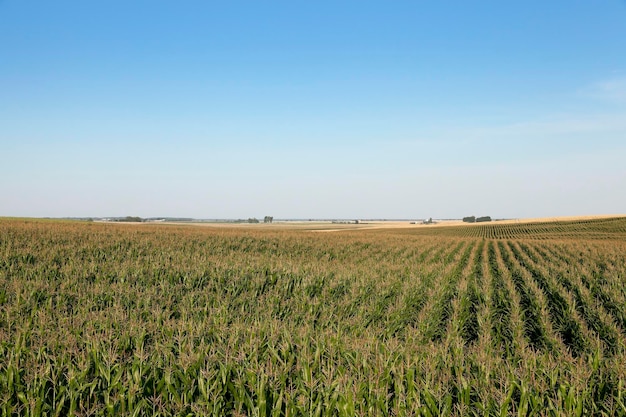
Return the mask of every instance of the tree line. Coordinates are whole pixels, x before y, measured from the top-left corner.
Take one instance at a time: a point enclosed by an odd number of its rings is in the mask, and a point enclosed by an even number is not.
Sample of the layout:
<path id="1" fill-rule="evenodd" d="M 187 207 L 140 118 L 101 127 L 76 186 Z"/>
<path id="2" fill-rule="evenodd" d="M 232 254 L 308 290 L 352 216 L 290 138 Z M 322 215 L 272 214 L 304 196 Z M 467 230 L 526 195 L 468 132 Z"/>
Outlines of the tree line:
<path id="1" fill-rule="evenodd" d="M 468 216 L 463 218 L 463 222 L 471 223 L 488 222 L 492 221 L 492 220 L 490 216 L 474 217 L 476 216 Z"/>

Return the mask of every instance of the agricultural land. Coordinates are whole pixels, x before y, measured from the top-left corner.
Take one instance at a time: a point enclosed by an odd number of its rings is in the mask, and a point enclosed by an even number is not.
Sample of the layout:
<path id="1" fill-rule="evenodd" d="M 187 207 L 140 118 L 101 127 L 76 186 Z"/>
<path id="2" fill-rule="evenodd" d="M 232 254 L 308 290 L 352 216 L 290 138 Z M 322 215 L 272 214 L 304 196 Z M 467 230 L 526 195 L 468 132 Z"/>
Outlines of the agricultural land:
<path id="1" fill-rule="evenodd" d="M 626 415 L 626 217 L 614 217 L 402 227 L 371 226 L 312 228 L 339 232 L 318 234 L 305 225 L 289 227 L 278 225 L 201 227 L 170 224 L 122 224 L 0 218 L 0 415 L 7 416 L 433 416 L 437 415 L 544 416 Z"/>

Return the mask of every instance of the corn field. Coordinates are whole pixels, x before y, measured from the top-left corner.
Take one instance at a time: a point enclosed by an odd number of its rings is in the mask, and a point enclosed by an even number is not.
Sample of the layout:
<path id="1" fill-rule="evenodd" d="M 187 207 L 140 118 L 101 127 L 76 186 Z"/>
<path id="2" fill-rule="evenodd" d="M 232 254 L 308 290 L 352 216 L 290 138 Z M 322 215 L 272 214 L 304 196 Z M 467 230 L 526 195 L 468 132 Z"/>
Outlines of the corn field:
<path id="1" fill-rule="evenodd" d="M 549 416 L 626 415 L 626 218 L 569 222 L 471 225 L 455 227 L 363 230 L 322 233 L 274 228 L 220 228 L 161 225 L 129 225 L 9 219 L 0 219 L 0 411 L 3 416 L 483 416 Z"/>

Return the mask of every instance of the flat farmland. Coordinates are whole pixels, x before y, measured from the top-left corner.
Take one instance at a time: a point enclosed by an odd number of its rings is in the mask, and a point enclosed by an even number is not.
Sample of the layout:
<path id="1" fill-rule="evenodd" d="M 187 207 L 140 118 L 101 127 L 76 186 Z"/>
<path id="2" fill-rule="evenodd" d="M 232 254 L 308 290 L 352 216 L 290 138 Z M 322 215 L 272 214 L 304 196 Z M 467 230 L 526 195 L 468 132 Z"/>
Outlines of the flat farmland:
<path id="1" fill-rule="evenodd" d="M 0 219 L 0 409 L 2 415 L 264 416 L 533 415 L 626 415 L 626 217 L 608 217 L 558 221 L 515 222 L 427 227 L 374 227 L 327 233 L 284 227 L 202 227 L 146 224 L 130 225 L 10 219 Z"/>

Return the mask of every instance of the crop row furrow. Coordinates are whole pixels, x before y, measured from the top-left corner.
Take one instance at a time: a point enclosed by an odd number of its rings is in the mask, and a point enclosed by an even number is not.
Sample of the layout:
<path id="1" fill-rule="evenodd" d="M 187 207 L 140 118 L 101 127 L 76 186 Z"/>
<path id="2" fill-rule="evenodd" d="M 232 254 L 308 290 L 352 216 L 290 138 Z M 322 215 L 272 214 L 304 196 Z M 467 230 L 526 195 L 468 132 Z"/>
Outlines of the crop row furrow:
<path id="1" fill-rule="evenodd" d="M 569 304 L 565 298 L 554 286 L 549 280 L 536 266 L 537 257 L 528 248 L 525 244 L 514 245 L 511 241 L 508 244 L 514 256 L 517 260 L 530 274 L 542 291 L 547 300 L 547 304 L 553 328 L 559 333 L 563 342 L 568 348 L 575 358 L 587 352 L 589 344 L 585 338 L 581 329 L 580 323 L 572 316 Z"/>
<path id="2" fill-rule="evenodd" d="M 582 282 L 594 297 L 614 319 L 616 323 L 621 329 L 624 334 L 626 334 L 626 315 L 622 306 L 614 301 L 610 295 L 594 280 L 583 274 L 580 277 Z"/>
<path id="3" fill-rule="evenodd" d="M 513 333 L 511 321 L 512 306 L 510 297 L 504 280 L 503 273 L 499 266 L 495 246 L 491 240 L 488 245 L 488 258 L 489 270 L 491 277 L 491 313 L 490 317 L 491 327 L 491 338 L 496 348 L 501 349 L 504 355 L 509 356 L 513 353 Z"/>
<path id="4" fill-rule="evenodd" d="M 426 332 L 427 338 L 434 342 L 439 341 L 445 336 L 447 329 L 448 322 L 453 312 L 452 302 L 458 293 L 458 284 L 462 276 L 463 271 L 468 264 L 473 249 L 475 245 L 474 243 L 466 244 L 466 248 L 450 273 L 443 277 L 441 284 L 443 287 L 430 315 L 428 325 Z M 461 247 L 457 246 L 458 250 Z"/>
<path id="5" fill-rule="evenodd" d="M 599 277 L 597 272 L 592 272 L 586 273 L 582 270 L 576 272 L 581 284 L 588 291 L 590 295 L 595 301 L 599 305 L 611 316 L 614 322 L 620 330 L 622 334 L 626 335 L 626 314 L 622 303 L 617 301 L 613 291 L 613 296 L 610 295 L 606 288 L 607 281 L 605 277 Z M 565 253 L 564 250 L 551 250 L 548 256 L 553 255 L 565 264 L 580 266 L 584 259 L 576 256 L 569 253 Z M 582 287 L 576 290 L 581 291 Z"/>
<path id="6" fill-rule="evenodd" d="M 520 312 L 524 325 L 524 333 L 530 345 L 537 350 L 552 350 L 552 344 L 547 335 L 542 318 L 540 306 L 535 297 L 531 289 L 525 281 L 520 266 L 515 264 L 503 242 L 499 240 L 498 247 L 503 261 L 509 273 L 520 299 Z"/>
<path id="7" fill-rule="evenodd" d="M 574 302 L 574 306 L 579 315 L 585 322 L 589 329 L 595 333 L 604 345 L 604 349 L 606 353 L 612 355 L 616 353 L 618 346 L 618 336 L 614 328 L 608 325 L 600 316 L 594 307 L 589 303 L 582 290 L 579 282 L 573 282 L 572 278 L 565 275 L 562 270 L 556 270 L 551 273 L 558 284 L 572 295 Z M 545 250 L 534 246 L 534 250 L 542 257 L 544 263 L 555 265 L 556 263 L 560 263 L 562 267 L 566 267 L 562 263 L 562 259 L 557 257 L 550 251 L 549 253 Z"/>
<path id="8" fill-rule="evenodd" d="M 478 313 L 484 301 L 484 296 L 479 292 L 478 283 L 484 279 L 484 274 L 482 266 L 482 259 L 483 255 L 484 241 L 482 241 L 478 244 L 472 270 L 468 278 L 467 290 L 461 299 L 460 308 L 460 319 L 461 335 L 466 345 L 474 343 L 478 338 L 480 329 L 478 317 Z"/>

